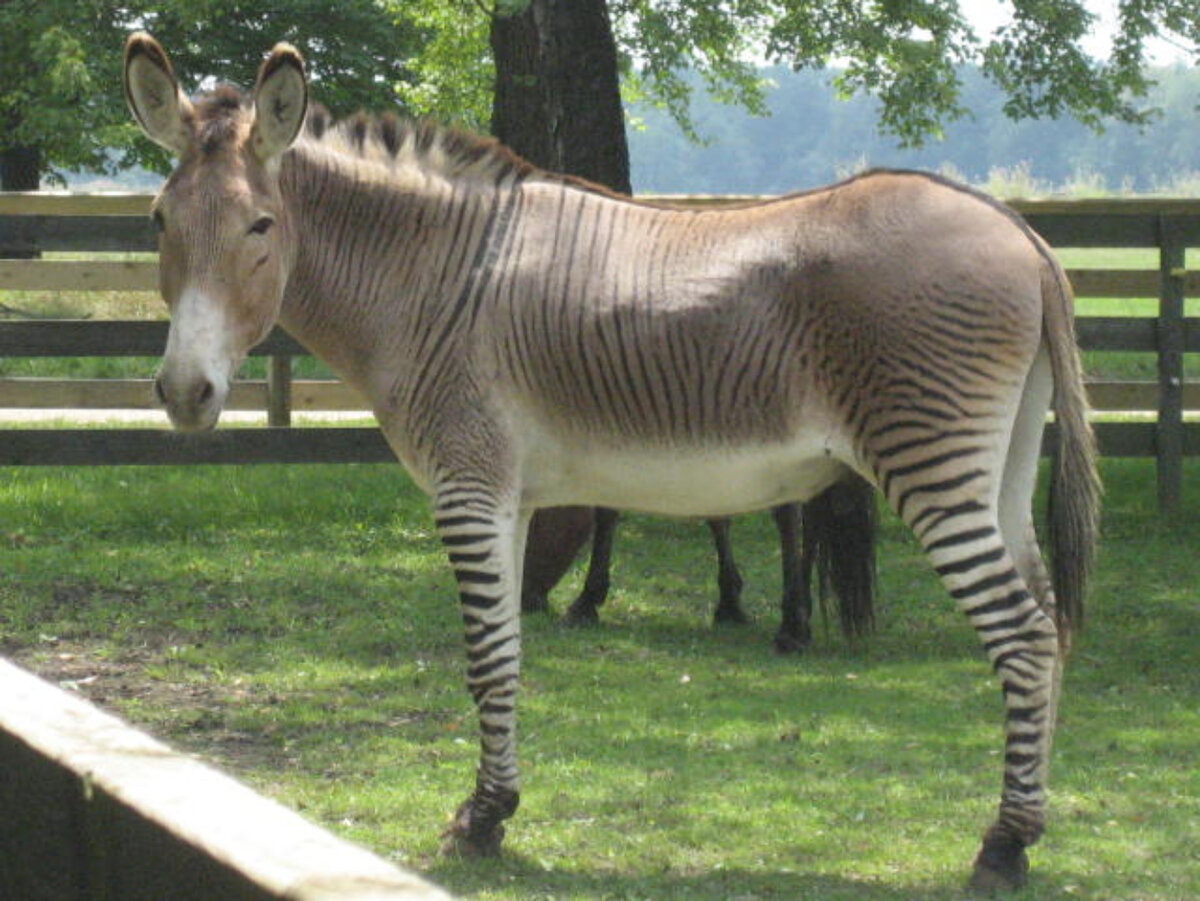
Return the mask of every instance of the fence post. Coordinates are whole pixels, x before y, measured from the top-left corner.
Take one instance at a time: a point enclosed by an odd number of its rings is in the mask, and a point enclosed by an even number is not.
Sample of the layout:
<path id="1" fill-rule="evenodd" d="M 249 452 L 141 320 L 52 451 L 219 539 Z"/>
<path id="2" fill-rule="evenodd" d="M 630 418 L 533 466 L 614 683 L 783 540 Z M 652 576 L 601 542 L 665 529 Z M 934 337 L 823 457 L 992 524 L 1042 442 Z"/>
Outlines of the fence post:
<path id="1" fill-rule="evenodd" d="M 287 427 L 291 425 L 292 356 L 288 355 L 273 355 L 268 358 L 267 387 L 268 394 L 267 401 L 268 425 L 274 427 Z"/>
<path id="2" fill-rule="evenodd" d="M 1160 286 L 1158 332 L 1159 404 L 1156 439 L 1158 504 L 1160 512 L 1169 513 L 1178 510 L 1182 485 L 1183 430 L 1183 377 L 1185 248 L 1174 219 L 1168 216 L 1159 216 L 1158 223 L 1160 258 Z"/>

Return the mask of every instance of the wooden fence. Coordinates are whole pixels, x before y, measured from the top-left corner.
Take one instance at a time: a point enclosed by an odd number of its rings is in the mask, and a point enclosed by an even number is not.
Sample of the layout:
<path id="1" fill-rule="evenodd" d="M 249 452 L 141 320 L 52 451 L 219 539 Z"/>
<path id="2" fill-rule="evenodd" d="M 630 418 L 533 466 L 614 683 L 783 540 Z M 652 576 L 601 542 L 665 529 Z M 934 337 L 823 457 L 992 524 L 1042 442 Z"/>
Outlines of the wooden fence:
<path id="1" fill-rule="evenodd" d="M 1200 422 L 1185 422 L 1185 411 L 1200 410 L 1200 386 L 1185 385 L 1183 354 L 1200 351 L 1200 318 L 1185 316 L 1185 296 L 1200 296 L 1200 272 L 1186 271 L 1186 248 L 1200 246 L 1200 200 L 1103 199 L 1020 201 L 1012 203 L 1054 247 L 1154 248 L 1158 258 L 1157 269 L 1080 269 L 1069 272 L 1079 297 L 1157 297 L 1156 318 L 1086 317 L 1077 320 L 1084 349 L 1155 353 L 1158 380 L 1142 382 L 1090 382 L 1089 391 L 1096 411 L 1142 411 L 1149 421 L 1103 420 L 1096 422 L 1103 453 L 1114 456 L 1156 457 L 1160 508 L 1170 511 L 1180 500 L 1183 458 L 1200 454 Z M 267 410 L 267 428 L 227 429 L 200 435 L 182 435 L 163 429 L 129 428 L 76 429 L 36 428 L 6 429 L 0 442 L 0 465 L 49 465 L 387 461 L 393 459 L 378 429 L 362 427 L 290 427 L 293 411 L 364 410 L 364 402 L 341 383 L 292 379 L 292 357 L 307 353 L 278 328 L 253 353 L 270 357 L 266 380 L 240 383 L 231 395 L 229 409 Z M 157 239 L 147 217 L 148 195 L 0 194 L 0 256 L 36 252 L 154 252 Z M 0 321 L 0 356 L 36 357 L 158 356 L 165 344 L 166 323 L 139 321 L 32 321 Z M 150 260 L 0 259 L 0 289 L 155 291 L 158 265 Z M 149 380 L 45 380 L 0 378 L 0 408 L 152 408 Z M 680 199 L 695 205 L 725 203 L 730 197 Z"/>
<path id="2" fill-rule="evenodd" d="M 451 901 L 445 892 L 359 847 L 339 839 L 230 778 L 120 722 L 78 696 L 46 683 L 0 658 L 0 882 L 0 898 L 10 901 L 211 901 Z"/>

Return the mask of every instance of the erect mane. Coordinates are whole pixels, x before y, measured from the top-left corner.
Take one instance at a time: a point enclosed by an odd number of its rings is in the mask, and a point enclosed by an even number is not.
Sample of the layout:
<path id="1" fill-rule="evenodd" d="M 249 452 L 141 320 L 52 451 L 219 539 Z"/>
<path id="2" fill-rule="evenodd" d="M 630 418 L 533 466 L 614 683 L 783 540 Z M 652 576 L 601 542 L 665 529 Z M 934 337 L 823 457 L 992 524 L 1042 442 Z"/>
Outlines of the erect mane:
<path id="1" fill-rule="evenodd" d="M 415 121 L 390 113 L 377 116 L 360 113 L 345 120 L 335 121 L 324 107 L 315 104 L 309 111 L 305 127 L 307 137 L 318 144 L 365 159 L 397 166 L 409 164 L 452 178 L 473 177 L 499 179 L 507 175 L 524 177 L 539 170 L 493 138 L 483 137 L 425 120 Z"/>

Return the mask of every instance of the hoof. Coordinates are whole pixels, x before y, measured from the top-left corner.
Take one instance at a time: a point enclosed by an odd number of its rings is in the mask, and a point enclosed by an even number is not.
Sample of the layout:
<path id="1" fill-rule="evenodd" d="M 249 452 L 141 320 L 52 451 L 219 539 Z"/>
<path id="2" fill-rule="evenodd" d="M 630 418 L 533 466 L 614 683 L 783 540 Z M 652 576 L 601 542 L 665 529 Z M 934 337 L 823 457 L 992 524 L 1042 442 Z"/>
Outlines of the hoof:
<path id="1" fill-rule="evenodd" d="M 1029 861 L 1024 846 L 1012 839 L 998 840 L 989 836 L 975 861 L 973 874 L 968 884 L 970 890 L 980 896 L 989 896 L 1016 891 L 1026 886 L 1029 869 Z"/>
<path id="2" fill-rule="evenodd" d="M 714 625 L 744 625 L 750 623 L 751 619 L 744 612 L 740 607 L 735 606 L 730 608 L 720 607 L 716 608 L 713 619 Z"/>
<path id="3" fill-rule="evenodd" d="M 567 610 L 562 619 L 564 625 L 572 627 L 579 627 L 594 626 L 599 624 L 598 610 L 593 606 L 576 602 Z"/>
<path id="4" fill-rule="evenodd" d="M 506 829 L 500 822 L 481 829 L 476 827 L 471 814 L 470 802 L 463 804 L 457 811 L 451 824 L 441 835 L 442 843 L 440 852 L 443 857 L 463 859 L 490 858 L 499 856 Z"/>

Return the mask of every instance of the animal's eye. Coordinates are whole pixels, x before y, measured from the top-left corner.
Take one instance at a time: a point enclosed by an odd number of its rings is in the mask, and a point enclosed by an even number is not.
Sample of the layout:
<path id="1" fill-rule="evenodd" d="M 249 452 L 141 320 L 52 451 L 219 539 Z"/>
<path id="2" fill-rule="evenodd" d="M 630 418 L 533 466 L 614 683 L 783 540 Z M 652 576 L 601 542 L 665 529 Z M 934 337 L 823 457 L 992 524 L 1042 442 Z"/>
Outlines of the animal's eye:
<path id="1" fill-rule="evenodd" d="M 249 234 L 262 235 L 267 233 L 274 224 L 274 219 L 269 216 L 262 216 L 255 221 L 249 230 Z"/>

